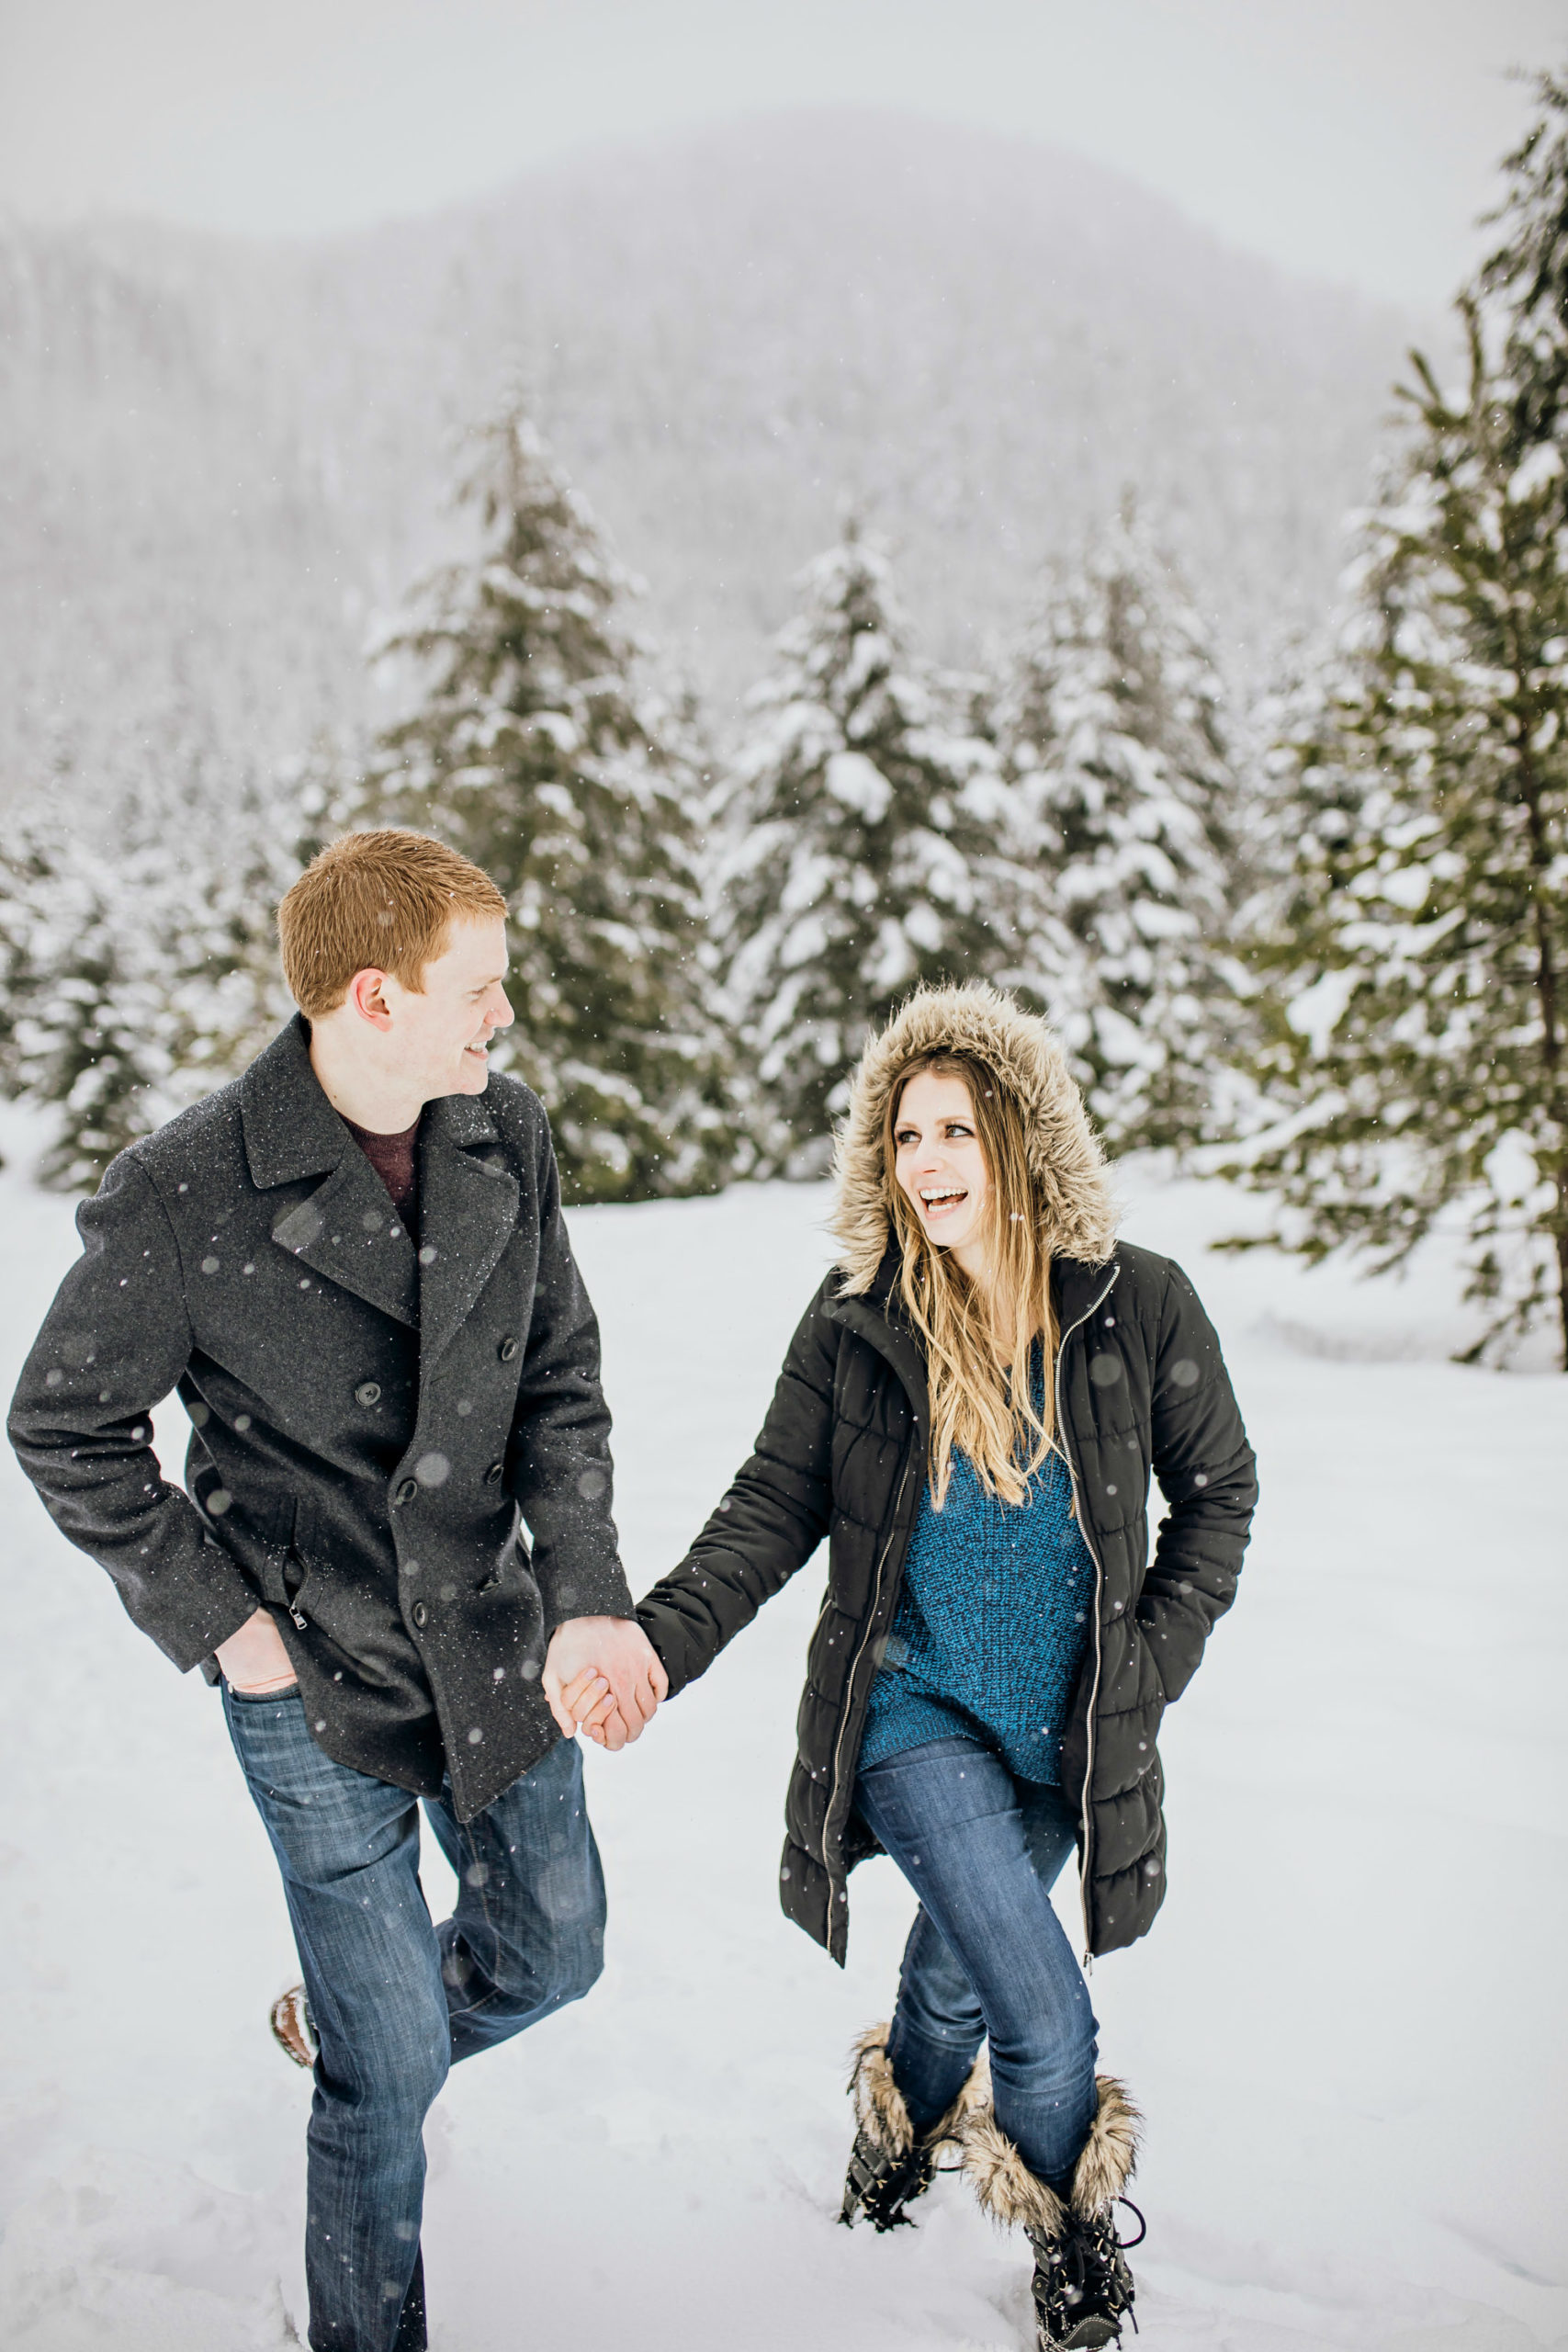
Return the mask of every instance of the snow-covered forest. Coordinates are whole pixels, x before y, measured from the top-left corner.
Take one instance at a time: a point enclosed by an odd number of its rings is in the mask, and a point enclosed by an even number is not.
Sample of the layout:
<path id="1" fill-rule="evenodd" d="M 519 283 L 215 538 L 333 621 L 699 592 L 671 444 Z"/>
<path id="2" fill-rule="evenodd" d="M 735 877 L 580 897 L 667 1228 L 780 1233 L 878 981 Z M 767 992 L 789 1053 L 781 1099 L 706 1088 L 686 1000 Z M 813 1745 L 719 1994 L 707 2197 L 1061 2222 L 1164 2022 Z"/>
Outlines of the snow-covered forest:
<path id="1" fill-rule="evenodd" d="M 628 1574 L 638 1591 L 677 1556 L 753 1433 L 785 1338 L 821 1265 L 832 1130 L 865 1035 L 922 979 L 987 978 L 1052 1018 L 1117 1166 L 1133 1238 L 1180 1257 L 1213 1309 L 1263 1466 L 1265 1503 L 1240 1604 L 1169 1740 L 1181 1864 L 1156 1979 L 1138 1952 L 1095 1975 L 1095 2003 L 1155 2114 L 1141 2317 L 1153 2345 L 1512 2352 L 1568 2341 L 1556 1952 L 1561 1944 L 1562 1381 L 1568 1348 L 1568 78 L 1542 77 L 1478 266 L 1444 320 L 1410 320 L 1236 254 L 1109 171 L 1012 141 L 877 115 L 797 116 L 552 164 L 487 205 L 286 248 L 129 223 L 0 228 L 0 445 L 8 469 L 0 616 L 12 690 L 0 700 L 0 1267 L 11 1372 L 75 1247 L 69 1211 L 120 1148 L 244 1067 L 287 1015 L 272 910 L 307 860 L 345 826 L 417 825 L 478 859 L 508 899 L 516 1025 L 494 1049 L 547 1102 L 578 1250 L 603 1316 Z M 944 2183 L 911 2247 L 827 2228 L 843 2158 L 840 2052 L 886 1996 L 909 1903 L 878 1864 L 844 1980 L 776 1918 L 771 1873 L 800 1650 L 821 1589 L 809 1569 L 716 1678 L 661 1718 L 637 1757 L 591 1759 L 618 1943 L 602 1993 L 444 2098 L 434 2120 L 430 2240 L 446 2352 L 514 2345 L 515 2310 L 474 2244 L 542 2214 L 559 2259 L 529 2324 L 665 2346 L 1018 2346 L 1028 2276 Z M 291 1968 L 284 1915 L 208 1693 L 175 1681 L 41 1517 L 7 1455 L 17 1642 L 0 1869 L 20 1924 L 4 1960 L 15 2097 L 0 2147 L 0 2334 L 24 2352 L 272 2352 L 299 2315 L 299 2086 L 254 2026 Z M 1247 1854 L 1246 1902 L 1213 1858 Z"/>
<path id="2" fill-rule="evenodd" d="M 228 703 L 239 673 L 221 665 L 112 749 L 60 740 L 42 786 L 14 799 L 0 904 L 0 1076 L 12 1094 L 55 1109 L 46 1182 L 90 1186 L 115 1150 L 244 1062 L 284 1012 L 268 909 L 313 846 L 342 824 L 407 821 L 443 832 L 496 873 L 512 904 L 522 1018 L 510 1054 L 551 1110 L 570 1198 L 633 1200 L 712 1190 L 737 1177 L 819 1173 L 863 1036 L 917 981 L 945 976 L 997 978 L 1056 1021 L 1110 1144 L 1217 1156 L 1280 1200 L 1279 1245 L 1396 1265 L 1447 1219 L 1467 1226 L 1473 1354 L 1499 1362 L 1551 1328 L 1568 1350 L 1563 708 L 1568 684 L 1558 225 L 1568 214 L 1562 86 L 1546 81 L 1531 141 L 1509 162 L 1496 250 L 1460 297 L 1449 345 L 1409 362 L 1400 418 L 1368 463 L 1337 605 L 1321 579 L 1327 546 L 1288 560 L 1308 465 L 1325 457 L 1302 412 L 1269 501 L 1239 486 L 1250 462 L 1230 445 L 1235 523 L 1221 560 L 1210 506 L 1173 489 L 1171 450 L 1202 443 L 1171 417 L 1124 432 L 1112 413 L 1087 430 L 1083 377 L 1054 396 L 1097 457 L 1019 578 L 1015 554 L 967 630 L 942 571 L 978 525 L 931 537 L 931 505 L 986 401 L 970 383 L 927 387 L 955 446 L 921 454 L 922 492 L 899 503 L 865 449 L 829 540 L 795 576 L 795 609 L 733 697 L 722 686 L 744 643 L 735 628 L 704 683 L 647 628 L 649 599 L 604 515 L 540 432 L 539 412 L 572 409 L 561 386 L 501 392 L 457 442 L 445 549 L 368 626 L 366 691 L 280 755 Z M 1027 192 L 1025 222 L 1092 249 L 1171 227 L 1128 198 L 1052 212 L 1050 174 L 1003 152 L 975 203 Z M 829 149 L 870 227 L 897 141 L 883 124 Z M 136 333 L 78 282 L 71 314 L 118 356 Z M 460 282 L 499 283 L 498 216 L 474 223 Z M 1189 254 L 1187 304 L 1227 300 L 1216 256 Z M 1268 631 L 1237 621 L 1265 563 L 1282 580 Z M 1004 539 L 1042 503 L 1019 480 Z M 839 404 L 837 460 L 851 463 L 852 402 Z M 42 266 L 18 276 L 38 322 Z M 1263 377 L 1239 358 L 1235 381 L 1257 400 Z M 389 420 L 367 394 L 364 442 Z M 451 258 L 427 267 L 451 296 Z"/>

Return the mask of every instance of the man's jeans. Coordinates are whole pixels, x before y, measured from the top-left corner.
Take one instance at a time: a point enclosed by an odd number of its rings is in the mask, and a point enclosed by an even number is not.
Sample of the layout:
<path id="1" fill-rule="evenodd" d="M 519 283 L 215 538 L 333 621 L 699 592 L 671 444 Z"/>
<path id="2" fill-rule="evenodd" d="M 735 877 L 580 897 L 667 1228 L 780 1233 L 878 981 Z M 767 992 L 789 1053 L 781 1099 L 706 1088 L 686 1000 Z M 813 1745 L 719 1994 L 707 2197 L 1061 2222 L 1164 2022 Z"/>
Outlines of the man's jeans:
<path id="1" fill-rule="evenodd" d="M 889 2045 L 890 2066 L 918 2133 L 928 2130 L 953 2104 L 984 2040 L 989 2039 L 995 2116 L 1033 2174 L 1066 2188 L 1095 2114 L 1096 2023 L 1084 1978 L 1049 1899 L 1049 1890 L 1076 1843 L 1076 1819 L 1058 1790 L 1016 1780 L 1001 1758 L 966 1739 L 946 1738 L 894 1755 L 860 1774 L 855 1795 L 858 1812 L 920 1896 L 919 1908 L 906 1948 Z"/>
<path id="2" fill-rule="evenodd" d="M 279 1862 L 320 2051 L 308 2139 L 310 2343 L 316 2352 L 416 2352 L 425 2342 L 419 2245 L 424 2171 L 423 2124 L 452 2063 L 501 2041 L 588 1992 L 601 1972 L 605 1906 L 603 1874 L 584 1802 L 581 1752 L 563 1741 L 473 1821 L 459 1826 L 446 1794 L 426 1806 L 436 1838 L 460 1881 L 457 1912 L 438 1928 L 432 1924 L 418 1877 L 419 1804 L 408 1792 L 333 1761 L 310 1736 L 298 1690 L 249 1699 L 223 1688 L 231 1740 Z"/>

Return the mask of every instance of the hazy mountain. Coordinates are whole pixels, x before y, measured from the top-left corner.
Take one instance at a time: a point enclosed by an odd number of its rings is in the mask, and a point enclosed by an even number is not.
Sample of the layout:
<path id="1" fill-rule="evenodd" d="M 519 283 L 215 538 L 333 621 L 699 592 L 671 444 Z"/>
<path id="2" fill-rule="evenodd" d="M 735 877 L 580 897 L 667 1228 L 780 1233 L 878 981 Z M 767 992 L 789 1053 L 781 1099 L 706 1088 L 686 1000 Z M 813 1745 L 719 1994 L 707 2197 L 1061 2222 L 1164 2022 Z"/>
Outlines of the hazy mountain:
<path id="1" fill-rule="evenodd" d="M 649 585 L 646 623 L 726 715 L 792 603 L 792 577 L 853 502 L 894 540 L 902 586 L 934 654 L 964 662 L 1022 612 L 1046 558 L 1070 550 L 1130 482 L 1182 560 L 1235 666 L 1256 672 L 1282 635 L 1321 611 L 1338 563 L 1340 515 L 1361 495 L 1411 322 L 1347 293 L 1303 283 L 1223 245 L 1128 180 L 1030 143 L 889 116 L 829 113 L 763 119 L 652 147 L 579 153 L 476 207 L 319 243 L 261 245 L 127 222 L 0 232 L 0 505 L 1 777 L 13 786 L 69 754 L 88 778 L 130 741 L 177 727 L 216 736 L 228 753 L 267 757 L 367 708 L 361 650 L 371 617 L 454 537 L 444 506 L 460 430 L 519 375 L 555 447 Z"/>

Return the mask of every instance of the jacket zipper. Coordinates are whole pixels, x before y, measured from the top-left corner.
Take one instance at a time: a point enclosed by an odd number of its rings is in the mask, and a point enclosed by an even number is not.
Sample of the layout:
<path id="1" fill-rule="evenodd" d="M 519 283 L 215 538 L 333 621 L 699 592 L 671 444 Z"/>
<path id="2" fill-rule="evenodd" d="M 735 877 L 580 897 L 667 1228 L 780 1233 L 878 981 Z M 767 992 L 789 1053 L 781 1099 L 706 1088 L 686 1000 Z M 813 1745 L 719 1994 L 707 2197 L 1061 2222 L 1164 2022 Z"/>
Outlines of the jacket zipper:
<path id="1" fill-rule="evenodd" d="M 1101 1669 L 1101 1638 L 1100 1608 L 1104 1579 L 1103 1568 L 1082 1511 L 1079 1476 L 1068 1435 L 1063 1400 L 1062 1372 L 1067 1341 L 1091 1318 L 1113 1290 L 1121 1270 L 1116 1266 L 1102 1292 L 1058 1340 L 1055 1372 L 1056 1429 L 1071 1479 L 1075 1518 L 1095 1569 L 1093 1618 L 1094 1666 L 1087 1718 L 1086 1763 L 1081 1805 L 1082 1848 L 1079 1879 L 1085 1944 L 1083 1964 L 1086 1974 L 1092 1973 L 1092 1960 L 1089 1894 L 1091 1832 L 1091 1797 L 1094 1759 L 1095 1720 Z"/>
<path id="2" fill-rule="evenodd" d="M 844 1743 L 852 1713 L 852 1686 L 857 1668 L 869 1643 L 878 1614 L 884 1570 L 897 1536 L 904 1492 L 907 1487 L 913 1451 L 906 1459 L 896 1497 L 892 1525 L 877 1563 L 866 1633 L 852 1657 L 847 1679 L 845 1713 L 835 1748 L 833 1770 L 829 1796 L 828 1819 L 831 1817 L 841 1778 Z M 830 1936 L 839 1884 L 830 1864 L 829 1868 L 829 1932 Z"/>

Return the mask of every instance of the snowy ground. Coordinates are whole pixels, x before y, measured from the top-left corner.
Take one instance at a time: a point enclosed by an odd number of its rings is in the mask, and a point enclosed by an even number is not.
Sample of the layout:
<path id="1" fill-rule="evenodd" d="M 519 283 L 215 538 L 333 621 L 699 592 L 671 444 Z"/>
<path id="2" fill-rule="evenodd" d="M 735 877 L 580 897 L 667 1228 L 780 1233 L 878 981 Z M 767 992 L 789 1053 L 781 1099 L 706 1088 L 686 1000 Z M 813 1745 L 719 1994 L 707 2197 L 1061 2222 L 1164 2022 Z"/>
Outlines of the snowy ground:
<path id="1" fill-rule="evenodd" d="M 1266 1502 L 1238 1606 L 1166 1731 L 1172 1891 L 1151 1939 L 1095 1972 L 1103 2052 L 1148 2110 L 1139 2311 L 1147 2351 L 1505 2352 L 1568 2342 L 1568 2189 L 1563 2152 L 1564 1683 L 1568 1671 L 1563 1381 L 1458 1370 L 1444 1358 L 1462 1334 L 1440 1266 L 1402 1287 L 1205 1254 L 1204 1241 L 1255 1213 L 1213 1186 L 1133 1178 L 1132 1235 L 1183 1259 L 1218 1321 L 1260 1458 Z M 886 1861 L 856 1875 L 851 1965 L 842 1975 L 777 1913 L 774 1880 L 795 1692 L 821 1576 L 812 1568 L 629 1755 L 589 1763 L 613 1905 L 609 1968 L 590 2001 L 456 2075 L 434 2118 L 425 2246 L 437 2352 L 507 2352 L 573 2339 L 678 2351 L 1016 2351 L 1028 2342 L 1025 2257 L 982 2223 L 957 2179 L 939 2180 L 919 2229 L 886 2239 L 833 2226 L 847 2139 L 842 2064 L 852 2033 L 886 2011 L 911 1899 Z M 175 1674 L 123 1618 L 101 1574 L 56 1538 L 6 1454 L 4 1729 L 0 2336 L 9 2352 L 244 2352 L 284 2344 L 301 2309 L 302 2132 L 309 2086 L 272 2049 L 265 2007 L 292 1971 L 283 1905 L 209 1690 Z M 675 1558 L 750 1443 L 784 1340 L 825 1258 L 821 1191 L 762 1187 L 713 1202 L 579 1214 L 572 1227 L 604 1321 L 625 1544 L 636 1589 Z M 73 1247 L 68 1209 L 0 1177 L 5 1388 Z"/>

